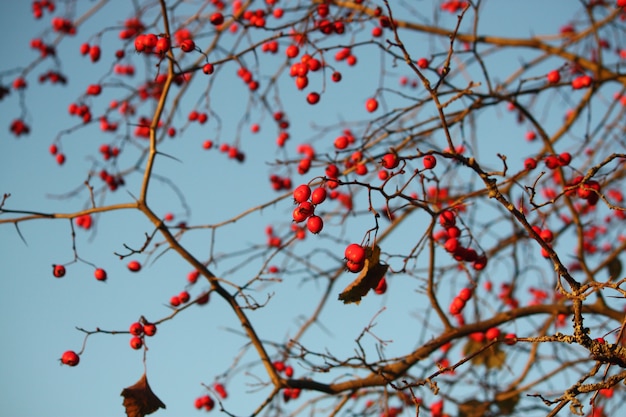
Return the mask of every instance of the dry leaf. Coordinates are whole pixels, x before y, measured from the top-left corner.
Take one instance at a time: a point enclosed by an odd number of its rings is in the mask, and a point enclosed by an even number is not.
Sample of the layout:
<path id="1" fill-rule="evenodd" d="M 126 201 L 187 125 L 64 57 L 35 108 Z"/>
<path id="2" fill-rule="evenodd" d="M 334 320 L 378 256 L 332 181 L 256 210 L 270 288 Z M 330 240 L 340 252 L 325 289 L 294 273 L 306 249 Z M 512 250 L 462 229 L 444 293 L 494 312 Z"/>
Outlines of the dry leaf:
<path id="1" fill-rule="evenodd" d="M 353 302 L 359 304 L 362 297 L 366 295 L 370 290 L 376 287 L 387 271 L 388 265 L 379 263 L 380 255 L 380 248 L 376 245 L 374 248 L 366 247 L 366 258 L 364 266 L 359 275 L 351 284 L 347 286 L 339 296 L 339 300 L 342 300 L 345 304 Z"/>
<path id="2" fill-rule="evenodd" d="M 143 417 L 156 411 L 160 408 L 167 408 L 156 395 L 152 391 L 147 380 L 145 372 L 142 377 L 132 386 L 123 389 L 121 394 L 124 398 L 123 404 L 126 410 L 127 417 Z"/>

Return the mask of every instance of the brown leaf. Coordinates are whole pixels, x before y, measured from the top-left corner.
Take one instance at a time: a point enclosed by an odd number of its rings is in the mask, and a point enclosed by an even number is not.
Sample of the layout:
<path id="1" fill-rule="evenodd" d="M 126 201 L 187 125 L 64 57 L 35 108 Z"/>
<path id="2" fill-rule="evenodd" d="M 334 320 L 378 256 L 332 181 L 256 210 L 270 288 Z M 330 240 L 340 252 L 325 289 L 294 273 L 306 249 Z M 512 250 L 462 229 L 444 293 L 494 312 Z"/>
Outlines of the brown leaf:
<path id="1" fill-rule="evenodd" d="M 145 372 L 142 377 L 133 385 L 124 389 L 121 394 L 124 398 L 123 403 L 128 417 L 143 417 L 156 411 L 160 408 L 166 408 L 165 404 L 152 392 L 147 380 Z"/>
<path id="2" fill-rule="evenodd" d="M 364 267 L 357 278 L 350 285 L 349 284 L 339 296 L 339 300 L 343 301 L 345 304 L 353 302 L 359 304 L 362 297 L 366 295 L 370 289 L 374 289 L 376 287 L 387 271 L 389 265 L 381 264 L 379 263 L 380 253 L 380 248 L 376 245 L 374 248 L 366 247 L 366 258 Z"/>

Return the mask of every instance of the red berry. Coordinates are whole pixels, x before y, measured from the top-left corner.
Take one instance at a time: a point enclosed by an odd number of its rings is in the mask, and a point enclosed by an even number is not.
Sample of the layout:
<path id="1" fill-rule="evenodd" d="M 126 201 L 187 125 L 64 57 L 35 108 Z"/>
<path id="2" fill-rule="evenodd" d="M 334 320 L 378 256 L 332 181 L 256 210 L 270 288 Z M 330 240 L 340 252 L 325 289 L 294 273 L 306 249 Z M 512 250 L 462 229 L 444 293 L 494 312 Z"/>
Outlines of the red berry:
<path id="1" fill-rule="evenodd" d="M 368 98 L 365 105 L 366 106 L 366 110 L 371 113 L 372 112 L 376 111 L 378 107 L 378 101 L 374 98 Z"/>
<path id="2" fill-rule="evenodd" d="M 429 61 L 425 58 L 420 58 L 419 60 L 418 58 L 417 64 L 419 68 L 424 69 L 428 68 L 429 64 Z"/>
<path id="3" fill-rule="evenodd" d="M 559 167 L 560 163 L 558 157 L 554 155 L 550 155 L 545 158 L 544 162 L 547 168 L 553 170 Z"/>
<path id="4" fill-rule="evenodd" d="M 294 58 L 299 55 L 299 50 L 298 46 L 291 44 L 293 45 L 289 45 L 286 50 L 286 54 L 288 58 Z"/>
<path id="5" fill-rule="evenodd" d="M 182 291 L 178 296 L 179 299 L 182 304 L 186 303 L 189 301 L 190 297 L 189 293 L 186 291 Z"/>
<path id="6" fill-rule="evenodd" d="M 311 195 L 311 200 L 312 204 L 316 205 L 320 204 L 325 201 L 327 194 L 327 193 L 326 189 L 322 187 L 319 187 L 314 190 L 313 191 Z"/>
<path id="7" fill-rule="evenodd" d="M 130 345 L 133 349 L 137 350 L 141 348 L 143 346 L 143 342 L 141 338 L 137 336 L 135 336 L 130 339 Z"/>
<path id="8" fill-rule="evenodd" d="M 485 336 L 487 340 L 491 340 L 496 339 L 500 336 L 500 331 L 499 329 L 494 327 L 489 329 L 485 332 Z"/>
<path id="9" fill-rule="evenodd" d="M 203 72 L 208 75 L 212 74 L 214 71 L 214 66 L 210 63 L 208 63 L 203 66 Z"/>
<path id="10" fill-rule="evenodd" d="M 151 323 L 145 323 L 143 326 L 143 331 L 145 335 L 150 337 L 155 335 L 157 330 L 157 328 L 155 324 Z"/>
<path id="11" fill-rule="evenodd" d="M 63 277 L 65 275 L 66 271 L 65 267 L 62 265 L 53 265 L 53 273 L 54 277 L 59 278 Z"/>
<path id="12" fill-rule="evenodd" d="M 298 203 L 302 203 L 308 200 L 311 195 L 311 190 L 309 186 L 305 184 L 301 184 L 303 185 L 300 185 L 294 190 L 293 195 L 294 200 Z"/>
<path id="13" fill-rule="evenodd" d="M 80 361 L 80 356 L 73 351 L 69 350 L 65 352 L 64 352 L 61 358 L 61 363 L 72 367 L 78 365 Z"/>
<path id="14" fill-rule="evenodd" d="M 307 227 L 310 232 L 314 234 L 318 234 L 323 228 L 323 222 L 322 218 L 316 215 L 315 215 L 308 217 L 307 223 Z"/>
<path id="15" fill-rule="evenodd" d="M 458 297 L 465 301 L 467 301 L 471 299 L 473 292 L 471 288 L 464 288 L 459 292 Z"/>
<path id="16" fill-rule="evenodd" d="M 177 296 L 172 296 L 170 299 L 170 305 L 174 306 L 175 307 L 179 306 L 181 303 L 181 301 L 179 297 Z"/>
<path id="17" fill-rule="evenodd" d="M 560 75 L 559 71 L 555 70 L 551 71 L 547 74 L 547 79 L 549 83 L 554 84 L 558 83 L 560 80 Z"/>
<path id="18" fill-rule="evenodd" d="M 342 77 L 341 73 L 336 71 L 332 73 L 331 78 L 333 82 L 337 82 L 341 81 Z"/>
<path id="19" fill-rule="evenodd" d="M 319 94 L 315 92 L 312 92 L 307 95 L 307 102 L 312 105 L 316 104 L 318 103 L 320 99 L 320 95 Z"/>
<path id="20" fill-rule="evenodd" d="M 361 245 L 353 243 L 346 247 L 344 255 L 347 260 L 357 264 L 361 264 L 365 261 L 366 253 L 365 249 Z"/>
<path id="21" fill-rule="evenodd" d="M 182 51 L 187 53 L 193 51 L 195 48 L 195 44 L 193 40 L 189 39 L 185 39 L 180 43 L 180 47 Z"/>
<path id="22" fill-rule="evenodd" d="M 135 336 L 140 336 L 143 332 L 144 331 L 143 326 L 142 324 L 138 322 L 135 322 L 130 325 L 129 330 L 130 333 Z"/>
<path id="23" fill-rule="evenodd" d="M 387 289 L 387 282 L 385 277 L 383 276 L 380 280 L 377 285 L 374 289 L 374 292 L 379 295 L 381 295 L 385 293 Z"/>
<path id="24" fill-rule="evenodd" d="M 97 268 L 94 272 L 94 275 L 96 279 L 100 281 L 104 281 L 107 279 L 107 275 L 105 270 L 101 268 Z"/>
<path id="25" fill-rule="evenodd" d="M 396 153 L 390 152 L 383 156 L 381 163 L 384 168 L 388 169 L 392 169 L 396 168 L 399 164 L 399 159 Z"/>
<path id="26" fill-rule="evenodd" d="M 62 153 L 58 153 L 55 158 L 57 163 L 60 165 L 62 165 L 65 163 L 66 159 L 65 155 Z"/>
<path id="27" fill-rule="evenodd" d="M 95 45 L 90 48 L 89 53 L 92 62 L 96 62 L 99 61 L 101 54 L 101 50 L 99 46 Z"/>
<path id="28" fill-rule="evenodd" d="M 504 336 L 504 342 L 508 345 L 512 345 L 516 343 L 517 339 L 517 337 L 515 333 L 509 333 Z"/>
<path id="29" fill-rule="evenodd" d="M 135 260 L 131 261 L 127 264 L 128 269 L 133 272 L 137 272 L 140 271 L 141 267 L 141 264 L 137 261 L 133 261 Z"/>
<path id="30" fill-rule="evenodd" d="M 436 165 L 437 161 L 434 155 L 425 155 L 423 159 L 423 164 L 426 170 L 427 169 L 433 169 Z"/>
<path id="31" fill-rule="evenodd" d="M 532 170 L 532 169 L 536 168 L 537 164 L 536 160 L 533 158 L 527 158 L 524 162 L 524 166 L 526 170 Z"/>
<path id="32" fill-rule="evenodd" d="M 441 212 L 439 216 L 439 221 L 441 225 L 445 228 L 448 228 L 456 225 L 456 216 L 454 212 L 450 210 L 446 210 L 442 212 Z"/>
<path id="33" fill-rule="evenodd" d="M 163 37 L 162 37 L 157 40 L 155 47 L 155 52 L 159 54 L 163 54 L 169 51 L 171 44 L 169 38 Z"/>
<path id="34" fill-rule="evenodd" d="M 218 26 L 220 25 L 224 22 L 224 18 L 222 14 L 218 12 L 215 12 L 217 13 L 213 13 L 210 17 L 210 20 L 211 24 Z"/>
<path id="35" fill-rule="evenodd" d="M 219 383 L 215 383 L 213 387 L 214 389 L 217 393 L 222 399 L 226 399 L 228 395 L 223 384 Z"/>

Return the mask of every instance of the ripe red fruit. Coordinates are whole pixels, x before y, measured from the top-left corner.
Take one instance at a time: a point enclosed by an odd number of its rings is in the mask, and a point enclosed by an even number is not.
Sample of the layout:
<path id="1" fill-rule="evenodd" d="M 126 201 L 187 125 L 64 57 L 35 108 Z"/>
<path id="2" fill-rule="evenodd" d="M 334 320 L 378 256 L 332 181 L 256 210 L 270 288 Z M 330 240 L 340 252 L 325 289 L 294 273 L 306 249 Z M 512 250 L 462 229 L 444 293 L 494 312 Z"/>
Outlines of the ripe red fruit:
<path id="1" fill-rule="evenodd" d="M 100 281 L 104 281 L 107 279 L 107 275 L 105 270 L 101 268 L 97 268 L 94 272 L 94 275 L 96 279 Z"/>
<path id="2" fill-rule="evenodd" d="M 72 367 L 78 365 L 80 361 L 80 356 L 73 351 L 69 350 L 65 352 L 64 352 L 61 358 L 61 363 Z"/>
<path id="3" fill-rule="evenodd" d="M 307 102 L 312 105 L 316 104 L 318 103 L 320 99 L 320 95 L 319 94 L 315 92 L 312 92 L 307 95 Z"/>
<path id="4" fill-rule="evenodd" d="M 547 79 L 549 83 L 554 84 L 558 83 L 560 80 L 560 75 L 559 71 L 555 70 L 551 71 L 547 74 Z"/>
<path id="5" fill-rule="evenodd" d="M 159 54 L 163 54 L 169 51 L 171 44 L 169 38 L 163 37 L 162 37 L 157 40 L 155 47 L 155 52 Z"/>
<path id="6" fill-rule="evenodd" d="M 151 323 L 145 323 L 143 326 L 143 331 L 145 335 L 150 337 L 155 335 L 157 330 L 157 328 L 155 324 Z"/>
<path id="7" fill-rule="evenodd" d="M 92 95 L 96 96 L 100 94 L 102 90 L 102 88 L 101 86 L 96 84 L 93 84 L 88 86 L 87 91 L 86 90 L 87 95 Z"/>
<path id="8" fill-rule="evenodd" d="M 53 273 L 54 277 L 59 278 L 63 277 L 65 275 L 66 271 L 65 267 L 62 265 L 53 265 Z"/>
<path id="9" fill-rule="evenodd" d="M 86 55 L 89 53 L 90 49 L 90 45 L 87 43 L 82 43 L 80 47 L 80 54 L 82 55 Z"/>
<path id="10" fill-rule="evenodd" d="M 363 263 L 365 260 L 366 252 L 364 248 L 360 245 L 355 243 L 352 243 L 346 247 L 344 254 L 345 257 L 348 261 L 359 264 Z"/>
<path id="11" fill-rule="evenodd" d="M 460 314 L 464 308 L 465 306 L 465 301 L 459 297 L 458 296 L 454 298 L 449 307 L 449 312 L 454 315 Z"/>
<path id="12" fill-rule="evenodd" d="M 436 165 L 437 161 L 434 155 L 425 155 L 423 159 L 423 164 L 426 170 L 427 169 L 433 169 Z"/>
<path id="13" fill-rule="evenodd" d="M 524 166 L 526 170 L 532 170 L 532 169 L 536 168 L 537 164 L 536 160 L 533 158 L 527 158 L 524 162 Z"/>
<path id="14" fill-rule="evenodd" d="M 378 101 L 374 98 L 370 98 L 366 100 L 365 106 L 367 111 L 371 113 L 372 112 L 376 111 L 378 107 Z"/>
<path id="15" fill-rule="evenodd" d="M 547 168 L 553 170 L 559 167 L 560 163 L 558 157 L 554 155 L 550 155 L 545 158 L 544 162 Z"/>
<path id="16" fill-rule="evenodd" d="M 315 215 L 308 217 L 307 223 L 307 227 L 310 232 L 314 234 L 318 234 L 323 228 L 323 222 L 322 218 L 316 215 Z"/>
<path id="17" fill-rule="evenodd" d="M 517 337 L 515 333 L 509 333 L 504 336 L 504 342 L 508 345 L 514 345 L 516 342 L 517 341 Z"/>
<path id="18" fill-rule="evenodd" d="M 63 165 L 66 160 L 66 158 L 64 154 L 62 153 L 58 153 L 55 158 L 57 163 L 60 165 Z"/>
<path id="19" fill-rule="evenodd" d="M 557 156 L 560 165 L 562 166 L 566 166 L 570 163 L 572 158 L 570 153 L 568 152 L 564 152 Z"/>
<path id="20" fill-rule="evenodd" d="M 182 51 L 187 53 L 193 51 L 195 48 L 195 44 L 193 40 L 189 39 L 185 39 L 180 43 L 180 47 Z"/>
<path id="21" fill-rule="evenodd" d="M 399 164 L 399 159 L 396 153 L 390 152 L 383 156 L 382 160 L 381 161 L 382 166 L 387 169 L 392 169 L 396 168 Z"/>
<path id="22" fill-rule="evenodd" d="M 89 53 L 90 57 L 92 62 L 95 62 L 99 61 L 101 54 L 101 50 L 99 46 L 95 45 L 90 48 Z"/>
<path id="23" fill-rule="evenodd" d="M 219 383 L 215 383 L 213 387 L 214 389 L 217 393 L 222 399 L 226 399 L 228 395 L 223 384 Z"/>
<path id="24" fill-rule="evenodd" d="M 179 297 L 177 296 L 172 296 L 170 299 L 170 305 L 174 306 L 175 307 L 179 306 L 181 303 L 181 301 Z"/>
<path id="25" fill-rule="evenodd" d="M 344 135 L 337 137 L 334 142 L 334 145 L 336 148 L 341 150 L 346 148 L 349 144 L 349 139 Z"/>
<path id="26" fill-rule="evenodd" d="M 446 210 L 442 212 L 441 212 L 439 216 L 439 221 L 441 225 L 445 228 L 448 228 L 456 225 L 456 216 L 454 212 L 450 210 Z"/>
<path id="27" fill-rule="evenodd" d="M 208 63 L 203 66 L 203 72 L 208 75 L 212 74 L 214 71 L 214 66 L 210 63 Z"/>
<path id="28" fill-rule="evenodd" d="M 186 291 L 182 291 L 178 296 L 179 299 L 182 304 L 186 303 L 189 301 L 190 297 L 189 293 Z"/>
<path id="29" fill-rule="evenodd" d="M 385 293 L 387 289 L 387 282 L 385 277 L 383 276 L 380 280 L 377 285 L 374 289 L 374 292 L 379 295 L 381 295 Z"/>
<path id="30" fill-rule="evenodd" d="M 464 288 L 459 292 L 458 297 L 461 299 L 465 301 L 467 301 L 471 299 L 473 292 L 471 288 Z"/>
<path id="31" fill-rule="evenodd" d="M 224 18 L 222 14 L 218 12 L 215 12 L 217 13 L 213 13 L 210 17 L 210 20 L 211 24 L 218 26 L 220 25 L 224 22 Z"/>
<path id="32" fill-rule="evenodd" d="M 319 187 L 314 190 L 313 191 L 311 195 L 311 200 L 312 204 L 316 205 L 320 204 L 325 201 L 327 194 L 327 193 L 326 189 L 322 187 Z"/>
<path id="33" fill-rule="evenodd" d="M 340 72 L 335 71 L 335 72 L 332 73 L 331 78 L 333 82 L 340 82 L 342 78 L 342 76 Z"/>
<path id="34" fill-rule="evenodd" d="M 300 52 L 298 46 L 291 44 L 293 45 L 289 45 L 286 49 L 286 56 L 289 58 L 295 58 L 299 53 Z"/>
<path id="35" fill-rule="evenodd" d="M 141 267 L 141 264 L 137 261 L 133 261 L 135 260 L 131 261 L 127 264 L 128 269 L 133 272 L 137 272 L 140 271 Z"/>
<path id="36" fill-rule="evenodd" d="M 140 336 L 143 332 L 144 331 L 143 326 L 142 324 L 138 322 L 135 322 L 130 325 L 129 330 L 130 333 L 135 336 Z"/>
<path id="37" fill-rule="evenodd" d="M 500 331 L 499 329 L 494 327 L 489 329 L 485 332 L 485 336 L 487 340 L 491 340 L 496 339 L 500 336 Z"/>
<path id="38" fill-rule="evenodd" d="M 420 58 L 419 60 L 418 58 L 417 64 L 419 68 L 424 69 L 428 68 L 429 64 L 429 61 L 425 58 Z"/>
<path id="39" fill-rule="evenodd" d="M 298 203 L 302 203 L 308 200 L 311 195 L 311 191 L 310 187 L 306 184 L 302 184 L 297 187 L 296 188 L 293 192 L 293 196 L 294 200 Z"/>
<path id="40" fill-rule="evenodd" d="M 141 338 L 137 336 L 135 336 L 130 339 L 130 347 L 136 350 L 140 349 L 143 345 L 143 342 Z"/>

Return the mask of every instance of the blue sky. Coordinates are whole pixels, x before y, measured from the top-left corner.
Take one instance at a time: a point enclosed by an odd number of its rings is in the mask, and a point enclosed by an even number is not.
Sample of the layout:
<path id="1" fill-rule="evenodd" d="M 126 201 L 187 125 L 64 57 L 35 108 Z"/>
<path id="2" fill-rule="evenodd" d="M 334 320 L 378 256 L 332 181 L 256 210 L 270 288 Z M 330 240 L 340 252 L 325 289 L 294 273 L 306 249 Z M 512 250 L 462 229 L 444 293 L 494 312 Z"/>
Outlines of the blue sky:
<path id="1" fill-rule="evenodd" d="M 26 245 L 12 225 L 0 225 L 0 258 L 2 266 L 0 285 L 0 329 L 4 335 L 0 360 L 0 414 L 14 417 L 49 416 L 101 416 L 122 415 L 120 391 L 138 380 L 143 371 L 142 352 L 129 349 L 128 334 L 90 336 L 78 367 L 60 366 L 58 359 L 65 350 L 80 350 L 85 336 L 75 328 L 125 330 L 142 315 L 153 321 L 169 315 L 168 299 L 184 289 L 190 266 L 173 253 L 157 249 L 151 257 L 133 256 L 145 265 L 139 274 L 130 273 L 114 253 L 124 252 L 124 245 L 140 248 L 152 226 L 137 213 L 129 210 L 97 216 L 94 231 L 75 230 L 79 258 L 106 269 L 110 279 L 105 284 L 94 280 L 92 265 L 80 262 L 68 265 L 66 278 L 53 279 L 50 265 L 74 260 L 69 220 L 38 220 L 20 223 L 19 228 Z M 232 65 L 226 64 L 208 98 L 222 120 L 221 132 L 213 117 L 205 127 L 189 126 L 178 138 L 164 142 L 160 151 L 174 158 L 159 157 L 149 202 L 158 214 L 169 212 L 191 224 L 216 224 L 281 195 L 269 188 L 270 163 L 285 156 L 276 149 L 272 117 L 254 110 L 246 120 L 244 109 L 249 98 Z M 125 2 L 111 1 L 59 49 L 63 69 L 72 77 L 67 88 L 49 85 L 36 88 L 37 69 L 28 78 L 29 87 L 25 99 L 32 128 L 30 135 L 16 140 L 5 127 L 21 113 L 16 93 L 0 102 L 0 193 L 11 193 L 5 208 L 49 212 L 75 212 L 87 207 L 89 201 L 82 184 L 100 144 L 112 140 L 95 125 L 63 136 L 62 145 L 69 161 L 61 168 L 47 152 L 57 133 L 77 123 L 66 115 L 68 104 L 106 71 L 115 48 L 117 29 L 102 34 L 103 60 L 95 65 L 79 55 L 78 47 L 103 27 L 117 26 L 130 15 Z M 231 359 L 241 353 L 241 365 L 256 359 L 232 314 L 216 296 L 204 307 L 195 306 L 159 326 L 157 335 L 148 340 L 147 365 L 151 387 L 168 407 L 157 416 L 198 416 L 192 401 L 205 392 L 200 383 L 210 384 L 229 369 Z M 415 334 L 430 331 L 416 311 L 414 282 L 392 285 L 383 297 L 372 297 L 358 307 L 333 304 L 301 342 L 320 353 L 332 342 L 334 356 L 351 355 L 360 331 L 376 316 L 376 336 L 391 341 L 385 353 L 389 357 L 405 353 Z M 287 146 L 291 155 L 298 141 L 326 142 L 333 133 L 317 134 L 314 127 L 367 118 L 362 102 L 376 93 L 381 52 L 371 49 L 356 50 L 360 66 L 346 70 L 340 86 L 328 85 L 319 106 L 311 107 L 287 80 L 282 87 L 284 108 L 289 110 L 292 139 Z M 242 285 L 262 267 L 261 251 L 254 248 L 255 257 L 223 255 L 263 245 L 265 225 L 289 225 L 292 207 L 289 197 L 217 231 L 213 237 L 206 229 L 189 232 L 182 239 L 192 253 L 204 260 L 212 251 L 219 261 L 212 268 L 227 279 Z M 321 285 L 315 281 L 315 271 L 301 270 L 277 284 L 269 283 L 257 293 L 259 303 L 272 295 L 267 307 L 250 314 L 263 340 L 285 341 L 295 333 L 303 319 L 315 308 Z M 555 33 L 579 7 L 579 1 L 486 1 L 479 32 L 512 37 Z M 32 18 L 29 2 L 5 2 L 0 8 L 0 30 L 4 35 L 0 73 L 3 86 L 18 74 L 4 71 L 28 64 L 37 54 L 28 46 L 31 38 L 47 28 L 48 14 L 39 22 Z M 511 116 L 486 111 L 478 153 L 488 165 L 498 163 L 496 153 L 508 154 L 511 166 L 520 168 L 529 146 L 522 138 L 526 127 L 515 125 Z M 257 388 L 257 379 L 239 371 L 226 381 L 231 397 L 225 404 L 234 415 L 245 415 L 268 391 Z M 201 144 L 206 138 L 231 144 L 238 139 L 248 157 L 242 166 L 216 151 L 202 151 Z M 521 49 L 510 54 L 493 54 L 485 62 L 504 78 L 528 58 Z M 342 241 L 359 241 L 372 220 L 349 219 L 346 228 L 330 224 L 326 228 L 340 234 Z M 139 192 L 140 172 L 128 176 L 127 186 L 108 196 L 106 203 L 128 202 Z M 324 270 L 336 268 L 343 255 L 330 252 L 313 254 L 310 262 Z M 206 105 L 203 88 L 190 91 L 176 122 L 181 126 L 188 107 Z M 423 232 L 425 218 L 415 217 L 398 236 L 409 239 Z M 416 55 L 445 50 L 437 41 L 409 44 Z M 311 244 L 336 247 L 333 235 L 308 236 Z M 103 94 L 106 99 L 93 105 L 96 115 L 118 91 L 114 86 Z M 565 109 L 568 104 L 558 97 L 541 105 Z M 399 105 L 387 94 L 382 111 Z M 249 131 L 250 123 L 260 123 L 261 133 L 253 136 Z M 199 295 L 208 286 L 199 282 L 189 292 Z M 451 28 L 456 20 L 446 15 L 439 24 Z M 130 146 L 124 153 L 127 162 L 139 153 Z M 375 352 L 376 339 L 366 339 L 367 352 Z M 552 128 L 562 121 L 554 118 L 541 121 Z M 399 76 L 408 73 L 400 66 L 388 69 Z M 350 282 L 350 276 L 342 276 L 337 291 Z M 550 266 L 538 259 L 537 269 L 550 271 Z M 430 11 L 431 0 L 414 5 Z M 310 83 L 322 87 L 319 78 Z M 307 370 L 296 368 L 297 376 Z M 549 61 L 541 70 L 553 67 Z"/>

